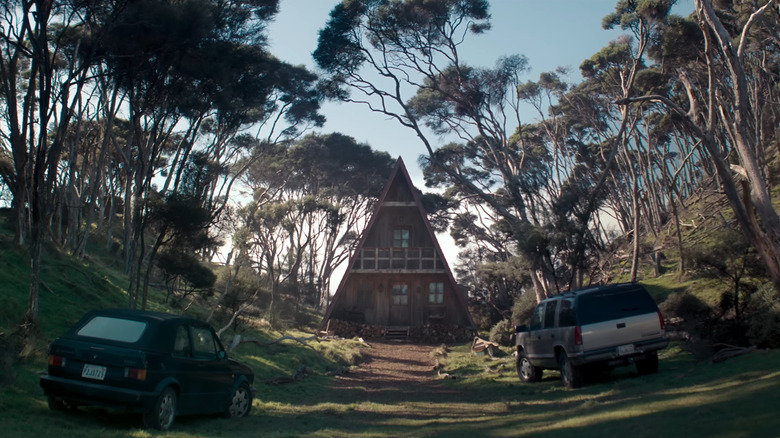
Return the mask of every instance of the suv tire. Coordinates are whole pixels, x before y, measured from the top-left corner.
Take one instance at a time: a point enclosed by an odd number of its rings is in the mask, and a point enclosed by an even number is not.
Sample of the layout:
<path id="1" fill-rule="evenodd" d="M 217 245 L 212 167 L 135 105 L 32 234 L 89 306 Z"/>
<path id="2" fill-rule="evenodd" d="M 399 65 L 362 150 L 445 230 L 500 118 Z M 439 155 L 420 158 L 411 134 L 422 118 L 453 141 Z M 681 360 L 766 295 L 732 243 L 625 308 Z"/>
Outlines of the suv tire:
<path id="1" fill-rule="evenodd" d="M 647 375 L 657 373 L 659 365 L 657 350 L 652 352 L 647 354 L 645 358 L 641 360 L 637 360 L 635 363 L 637 370 L 640 375 Z"/>
<path id="2" fill-rule="evenodd" d="M 525 350 L 518 351 L 516 366 L 517 372 L 519 377 L 522 381 L 527 383 L 538 382 L 542 380 L 543 370 L 532 365 L 528 358 Z"/>
<path id="3" fill-rule="evenodd" d="M 582 386 L 583 382 L 583 376 L 581 368 L 578 367 L 571 364 L 565 351 L 561 351 L 558 359 L 562 383 L 569 388 L 577 388 Z"/>

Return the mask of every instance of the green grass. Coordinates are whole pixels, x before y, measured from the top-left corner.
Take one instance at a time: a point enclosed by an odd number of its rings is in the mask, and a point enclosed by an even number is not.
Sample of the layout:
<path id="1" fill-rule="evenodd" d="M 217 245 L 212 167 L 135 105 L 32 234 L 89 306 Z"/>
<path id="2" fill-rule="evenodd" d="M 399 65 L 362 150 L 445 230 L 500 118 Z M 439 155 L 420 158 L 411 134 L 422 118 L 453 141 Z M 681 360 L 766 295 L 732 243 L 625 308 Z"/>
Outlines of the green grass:
<path id="1" fill-rule="evenodd" d="M 387 388 L 372 392 L 334 385 L 334 379 L 319 372 L 297 383 L 275 386 L 258 383 L 258 398 L 249 417 L 237 420 L 205 417 L 180 418 L 172 432 L 160 433 L 140 429 L 136 416 L 82 409 L 74 414 L 50 413 L 37 385 L 38 375 L 32 367 L 19 367 L 15 386 L 5 391 L 0 399 L 0 424 L 5 436 L 24 437 L 62 436 L 83 437 L 137 437 L 158 436 L 181 437 L 275 437 L 298 436 L 327 437 L 393 437 L 397 436 L 464 437 L 602 437 L 623 436 L 648 437 L 776 437 L 780 422 L 775 410 L 780 404 L 780 351 L 757 351 L 719 364 L 696 362 L 675 344 L 663 352 L 659 374 L 641 377 L 631 368 L 619 368 L 580 389 L 569 390 L 562 387 L 557 373 L 548 371 L 539 384 L 521 384 L 514 374 L 511 355 L 499 360 L 472 355 L 465 345 L 454 348 L 444 360 L 447 371 L 458 375 L 458 380 L 439 380 L 434 383 L 438 395 L 428 391 L 408 393 Z M 289 345 L 272 352 L 250 346 L 240 357 L 252 363 L 251 357 L 271 358 L 300 347 Z"/>

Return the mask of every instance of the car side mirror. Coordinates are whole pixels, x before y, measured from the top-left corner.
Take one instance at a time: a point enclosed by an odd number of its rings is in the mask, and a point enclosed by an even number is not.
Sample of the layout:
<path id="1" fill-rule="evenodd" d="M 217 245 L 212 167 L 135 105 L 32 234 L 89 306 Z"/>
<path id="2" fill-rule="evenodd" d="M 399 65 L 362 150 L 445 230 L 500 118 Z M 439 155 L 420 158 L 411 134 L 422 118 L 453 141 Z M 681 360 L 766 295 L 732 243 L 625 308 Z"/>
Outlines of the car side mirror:
<path id="1" fill-rule="evenodd" d="M 227 353 L 223 350 L 220 350 L 218 355 L 220 360 L 226 360 L 228 357 Z"/>
<path id="2" fill-rule="evenodd" d="M 518 325 L 520 326 L 516 326 L 516 333 L 525 332 L 529 331 L 528 330 L 528 326 L 526 325 Z"/>

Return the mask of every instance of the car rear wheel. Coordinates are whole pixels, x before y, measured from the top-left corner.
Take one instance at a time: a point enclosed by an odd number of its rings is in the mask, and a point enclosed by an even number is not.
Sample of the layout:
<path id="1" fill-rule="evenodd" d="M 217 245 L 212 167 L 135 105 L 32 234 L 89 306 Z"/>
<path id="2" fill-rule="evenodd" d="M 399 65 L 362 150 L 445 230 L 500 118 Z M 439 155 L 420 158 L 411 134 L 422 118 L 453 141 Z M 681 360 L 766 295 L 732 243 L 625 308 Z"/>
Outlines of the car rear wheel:
<path id="1" fill-rule="evenodd" d="M 233 393 L 226 413 L 226 417 L 231 418 L 236 418 L 248 415 L 252 405 L 252 394 L 250 388 L 246 383 L 241 383 Z"/>
<path id="2" fill-rule="evenodd" d="M 640 375 L 645 375 L 657 373 L 659 365 L 658 356 L 657 352 L 653 351 L 645 356 L 645 359 L 635 361 L 636 368 Z"/>
<path id="3" fill-rule="evenodd" d="M 572 365 L 565 351 L 560 353 L 559 358 L 559 364 L 562 383 L 569 388 L 577 388 L 583 385 L 583 376 L 581 368 L 576 366 Z"/>
<path id="4" fill-rule="evenodd" d="M 169 430 L 174 422 L 177 406 L 177 399 L 176 392 L 170 387 L 166 387 L 162 392 L 153 405 L 152 409 L 145 413 L 143 417 L 144 426 L 148 428 L 152 428 L 160 430 Z"/>
<path id="5" fill-rule="evenodd" d="M 48 398 L 48 406 L 50 410 L 55 411 L 61 411 L 65 412 L 77 410 L 78 405 L 74 402 L 57 398 L 58 397 L 50 396 Z"/>
<path id="6" fill-rule="evenodd" d="M 518 352 L 516 366 L 517 372 L 521 381 L 528 383 L 541 381 L 543 372 L 543 370 L 531 364 L 524 349 Z"/>

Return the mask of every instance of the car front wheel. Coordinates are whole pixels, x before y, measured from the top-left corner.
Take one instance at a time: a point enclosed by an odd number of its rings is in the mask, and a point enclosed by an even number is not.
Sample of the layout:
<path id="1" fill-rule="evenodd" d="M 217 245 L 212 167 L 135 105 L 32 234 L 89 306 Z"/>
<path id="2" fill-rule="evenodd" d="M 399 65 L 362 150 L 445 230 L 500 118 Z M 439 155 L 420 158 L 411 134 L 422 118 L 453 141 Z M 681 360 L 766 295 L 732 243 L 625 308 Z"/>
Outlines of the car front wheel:
<path id="1" fill-rule="evenodd" d="M 231 418 L 236 418 L 248 415 L 252 405 L 252 394 L 250 388 L 246 383 L 241 383 L 233 393 L 226 413 L 226 417 Z"/>
<path id="2" fill-rule="evenodd" d="M 144 426 L 148 428 L 152 428 L 160 430 L 169 430 L 174 422 L 177 406 L 177 399 L 176 392 L 170 387 L 166 387 L 162 392 L 153 405 L 152 409 L 145 413 L 143 417 Z"/>
<path id="3" fill-rule="evenodd" d="M 516 367 L 518 375 L 521 381 L 528 383 L 541 381 L 543 370 L 531 364 L 524 349 L 518 352 Z"/>
<path id="4" fill-rule="evenodd" d="M 567 352 L 561 352 L 559 356 L 559 364 L 562 383 L 569 388 L 577 388 L 583 385 L 583 376 L 581 368 L 576 366 L 572 365 L 566 353 Z"/>

